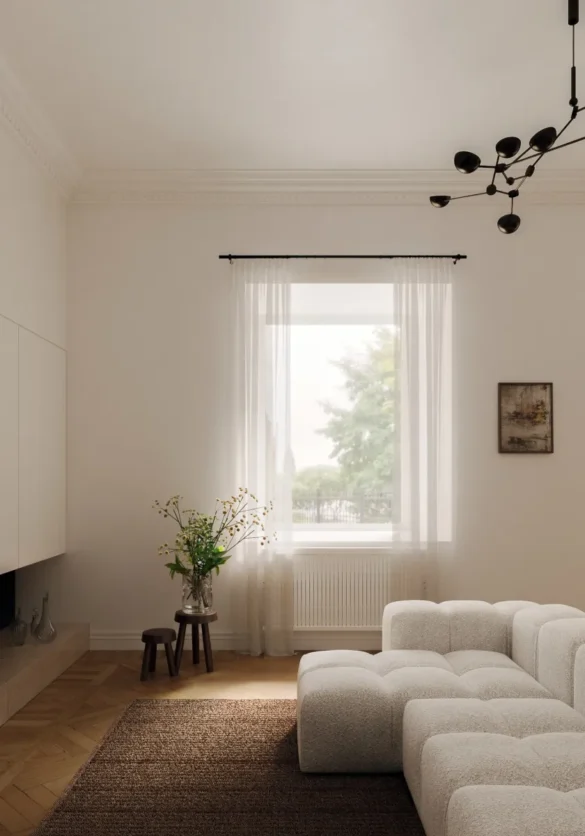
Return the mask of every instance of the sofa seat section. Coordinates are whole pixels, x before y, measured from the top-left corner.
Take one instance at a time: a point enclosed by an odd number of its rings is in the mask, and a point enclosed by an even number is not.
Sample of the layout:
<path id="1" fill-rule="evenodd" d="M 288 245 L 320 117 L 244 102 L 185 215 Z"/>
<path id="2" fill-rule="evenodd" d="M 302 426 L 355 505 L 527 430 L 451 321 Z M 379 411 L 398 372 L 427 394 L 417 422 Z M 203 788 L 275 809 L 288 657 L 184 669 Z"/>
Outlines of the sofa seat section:
<path id="1" fill-rule="evenodd" d="M 520 739 L 502 734 L 464 732 L 441 734 L 430 737 L 425 744 L 422 753 L 420 780 L 420 795 L 417 808 L 427 836 L 450 836 L 448 820 L 449 808 L 454 795 L 461 788 L 476 786 L 490 786 L 539 787 L 566 793 L 585 788 L 585 732 L 560 732 L 541 734 Z M 452 810 L 452 824 L 459 818 Z M 565 835 L 563 829 L 551 832 Z M 547 832 L 538 829 L 536 833 Z"/>
<path id="2" fill-rule="evenodd" d="M 391 650 L 372 655 L 364 652 L 339 650 L 310 653 L 302 657 L 299 668 L 297 705 L 299 758 L 301 770 L 308 772 L 377 772 L 396 771 L 402 768 L 403 713 L 410 700 L 443 698 L 492 700 L 498 698 L 550 699 L 550 693 L 503 653 L 487 650 L 457 650 L 444 655 L 428 650 Z"/>
<path id="3" fill-rule="evenodd" d="M 438 699 L 434 700 L 414 700 L 408 703 L 404 712 L 403 763 L 404 774 L 415 804 L 420 812 L 421 796 L 421 771 L 423 751 L 426 744 L 433 736 L 451 733 L 480 733 L 504 735 L 520 739 L 556 732 L 574 732 L 585 733 L 585 717 L 561 701 L 554 699 L 497 699 L 486 701 L 475 699 Z"/>
<path id="4" fill-rule="evenodd" d="M 569 792 L 562 792 L 543 787 L 521 786 L 468 786 L 459 789 L 453 794 L 448 806 L 446 836 L 561 836 L 583 836 L 585 832 L 585 788 Z"/>

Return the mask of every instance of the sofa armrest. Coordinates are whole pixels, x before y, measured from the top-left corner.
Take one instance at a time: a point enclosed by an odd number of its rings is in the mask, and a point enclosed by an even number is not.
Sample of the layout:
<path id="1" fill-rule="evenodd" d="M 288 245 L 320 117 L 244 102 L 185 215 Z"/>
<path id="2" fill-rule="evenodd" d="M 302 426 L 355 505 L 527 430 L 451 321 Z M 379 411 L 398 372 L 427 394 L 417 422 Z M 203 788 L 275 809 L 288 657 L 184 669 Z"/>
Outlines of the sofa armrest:
<path id="1" fill-rule="evenodd" d="M 536 602 L 523 600 L 508 600 L 494 604 L 495 609 L 500 612 L 506 623 L 507 643 L 506 652 L 508 656 L 512 657 L 512 637 L 513 621 L 517 612 L 524 609 L 537 607 L 539 606 Z"/>
<path id="2" fill-rule="evenodd" d="M 537 652 L 538 656 L 537 674 L 538 681 L 556 697 L 573 707 L 575 696 L 575 665 L 577 652 L 585 643 L 585 617 L 577 617 L 552 621 L 543 625 L 540 630 Z"/>
<path id="3" fill-rule="evenodd" d="M 559 604 L 550 604 L 546 605 L 538 605 L 532 608 L 523 609 L 515 614 L 512 629 L 512 659 L 532 676 L 540 681 L 539 672 L 539 658 L 538 651 L 541 633 L 544 625 L 555 621 L 580 618 L 585 618 L 585 613 L 573 607 Z"/>
<path id="4" fill-rule="evenodd" d="M 575 656 L 574 679 L 574 708 L 585 716 L 585 645 L 581 645 L 577 650 Z"/>

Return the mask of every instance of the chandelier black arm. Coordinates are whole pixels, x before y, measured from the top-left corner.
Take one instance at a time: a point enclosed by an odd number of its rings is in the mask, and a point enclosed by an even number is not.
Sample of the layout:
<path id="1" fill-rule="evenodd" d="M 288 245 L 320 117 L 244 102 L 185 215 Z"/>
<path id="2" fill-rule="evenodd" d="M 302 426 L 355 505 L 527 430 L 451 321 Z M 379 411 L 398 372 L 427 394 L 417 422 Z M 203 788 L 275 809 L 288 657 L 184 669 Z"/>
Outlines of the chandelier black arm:
<path id="1" fill-rule="evenodd" d="M 529 145 L 516 159 L 506 165 L 506 169 L 507 169 L 513 166 L 519 162 L 522 161 L 526 154 L 531 150 Z"/>
<path id="2" fill-rule="evenodd" d="M 572 123 L 574 120 L 575 116 L 572 114 L 570 118 L 558 134 L 556 139 L 555 144 L 558 140 L 566 130 Z"/>
<path id="3" fill-rule="evenodd" d="M 528 178 L 528 174 L 527 176 L 526 174 L 520 178 L 519 177 L 516 183 L 515 181 L 514 188 L 518 191 L 520 191 L 525 182 Z"/>
<path id="4" fill-rule="evenodd" d="M 482 191 L 482 192 L 452 197 L 451 196 L 450 201 L 469 198 L 478 196 L 485 195 L 485 191 Z"/>
<path id="5" fill-rule="evenodd" d="M 539 152 L 537 158 L 532 165 L 532 174 L 529 176 L 532 176 L 536 167 L 545 155 L 546 152 Z M 518 186 L 516 188 L 520 189 L 521 185 L 524 183 L 528 176 L 528 175 L 524 174 L 526 175 L 522 178 L 522 183 Z"/>
<path id="6" fill-rule="evenodd" d="M 548 154 L 561 148 L 569 146 L 580 142 L 585 140 L 585 136 L 563 143 L 560 145 L 555 145 L 546 151 L 545 154 Z"/>
<path id="7" fill-rule="evenodd" d="M 496 176 L 498 172 L 498 166 L 500 158 L 500 154 L 497 155 L 496 163 L 494 166 L 492 179 L 491 181 L 491 185 L 494 185 Z"/>
<path id="8" fill-rule="evenodd" d="M 544 152 L 537 152 L 529 156 L 524 158 L 524 162 L 525 161 L 536 158 L 536 157 L 540 158 L 550 153 L 560 149 L 580 142 L 585 141 L 585 136 L 579 138 L 557 145 L 552 146 L 551 148 Z M 508 165 L 507 168 L 508 168 L 515 164 L 515 162 Z"/>

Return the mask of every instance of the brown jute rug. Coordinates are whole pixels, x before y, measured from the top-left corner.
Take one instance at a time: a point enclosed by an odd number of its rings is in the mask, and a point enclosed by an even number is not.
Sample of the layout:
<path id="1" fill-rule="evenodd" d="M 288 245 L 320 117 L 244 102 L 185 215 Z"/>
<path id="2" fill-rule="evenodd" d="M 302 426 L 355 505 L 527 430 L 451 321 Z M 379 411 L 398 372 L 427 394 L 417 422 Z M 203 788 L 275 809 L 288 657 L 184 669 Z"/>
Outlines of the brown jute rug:
<path id="1" fill-rule="evenodd" d="M 289 700 L 140 700 L 131 704 L 35 834 L 41 836 L 250 836 L 425 836 L 402 775 L 326 775 L 304 774 L 299 771 L 296 752 L 295 701 Z"/>

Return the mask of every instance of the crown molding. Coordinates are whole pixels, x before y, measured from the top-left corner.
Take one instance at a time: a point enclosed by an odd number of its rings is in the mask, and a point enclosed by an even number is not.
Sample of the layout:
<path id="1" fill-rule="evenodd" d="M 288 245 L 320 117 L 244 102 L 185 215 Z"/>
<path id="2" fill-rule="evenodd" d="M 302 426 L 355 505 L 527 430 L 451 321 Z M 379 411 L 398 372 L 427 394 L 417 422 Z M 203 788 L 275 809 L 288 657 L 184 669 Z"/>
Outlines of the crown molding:
<path id="1" fill-rule="evenodd" d="M 0 57 L 0 121 L 26 150 L 36 163 L 50 178 L 64 197 L 69 197 L 81 177 L 81 172 L 77 163 L 37 104 L 32 99 L 4 60 Z"/>
<path id="2" fill-rule="evenodd" d="M 79 204 L 182 204 L 208 206 L 253 205 L 280 205 L 299 206 L 322 205 L 358 205 L 369 206 L 402 205 L 428 205 L 429 194 L 449 194 L 454 196 L 484 190 L 489 182 L 488 176 L 461 175 L 448 171 L 426 170 L 397 171 L 385 170 L 340 171 L 330 170 L 199 171 L 195 170 L 150 170 L 116 171 L 103 170 L 86 173 L 72 195 L 72 202 Z M 522 203 L 536 205 L 585 205 L 585 169 L 571 172 L 539 170 L 533 180 L 527 183 L 522 193 Z M 489 201 L 486 197 L 463 204 L 466 208 L 486 206 Z M 501 195 L 493 200 L 505 200 Z"/>

